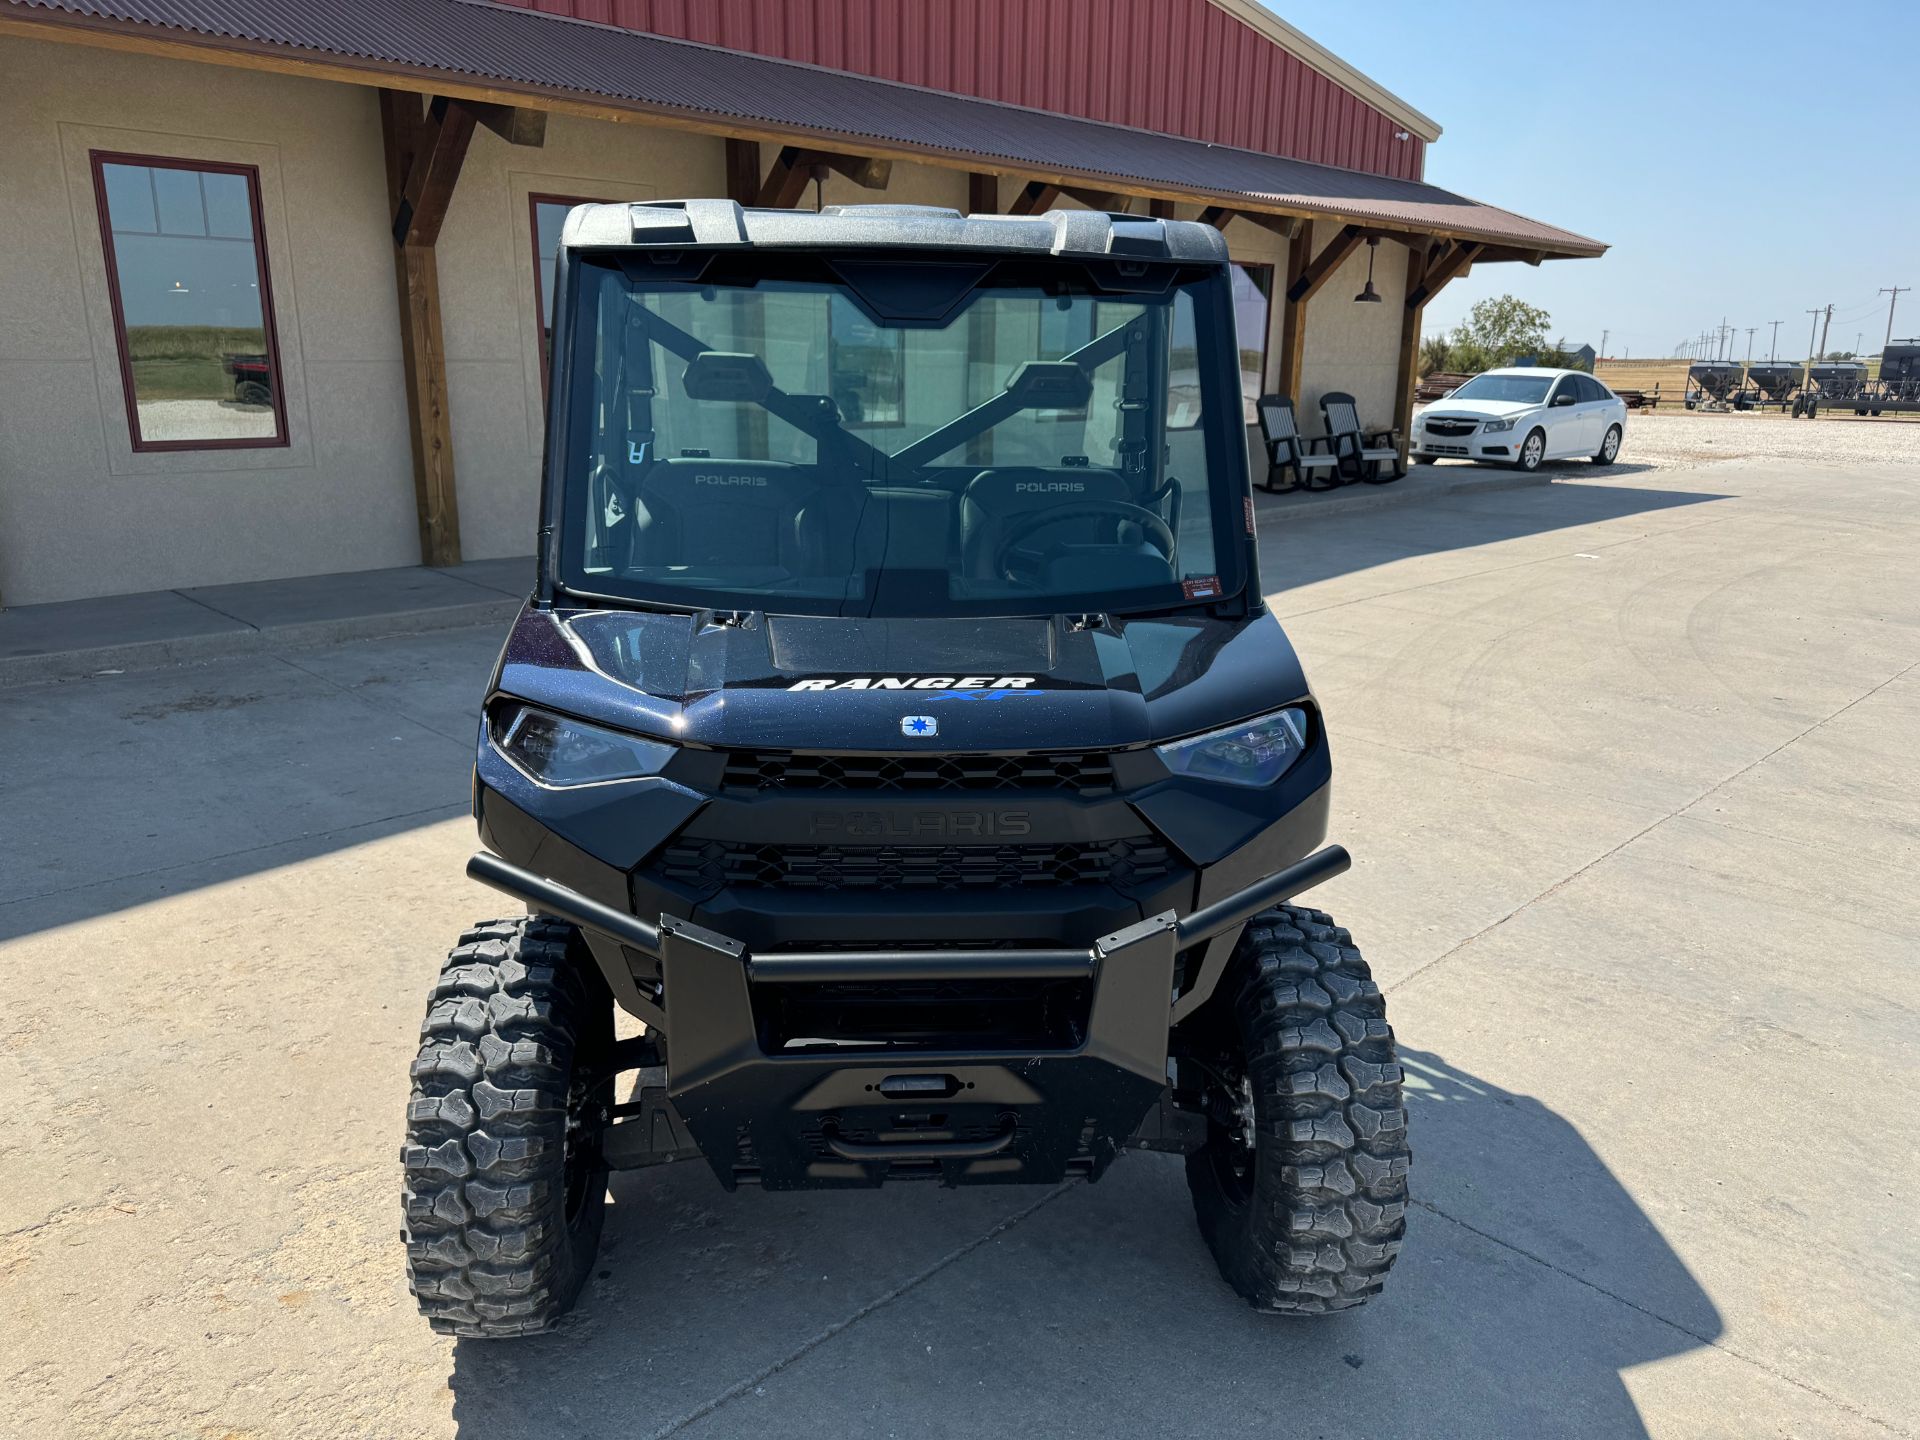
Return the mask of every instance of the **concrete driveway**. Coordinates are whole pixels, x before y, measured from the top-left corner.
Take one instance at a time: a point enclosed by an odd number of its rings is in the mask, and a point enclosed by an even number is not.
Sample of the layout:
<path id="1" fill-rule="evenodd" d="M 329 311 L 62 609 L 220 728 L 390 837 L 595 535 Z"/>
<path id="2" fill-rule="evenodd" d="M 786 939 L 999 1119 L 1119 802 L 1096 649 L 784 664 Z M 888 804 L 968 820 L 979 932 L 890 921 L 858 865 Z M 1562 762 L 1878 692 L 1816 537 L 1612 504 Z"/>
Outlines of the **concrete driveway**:
<path id="1" fill-rule="evenodd" d="M 1560 484 L 1305 521 L 1265 538 L 1268 583 L 1327 708 L 1336 746 L 1336 834 L 1358 864 L 1321 894 L 1373 959 L 1413 1078 L 1414 1208 L 1404 1254 L 1381 1302 L 1321 1323 L 1255 1317 L 1219 1282 L 1195 1233 L 1177 1160 L 1131 1155 L 1098 1187 L 730 1197 L 698 1166 L 617 1178 L 599 1276 L 564 1332 L 524 1343 L 452 1343 L 429 1334 L 403 1289 L 397 1155 L 407 1070 L 426 986 L 450 937 L 499 901 L 461 879 L 473 706 L 498 638 L 462 630 L 0 692 L 0 1433 L 22 1436 L 1338 1436 L 1911 1436 L 1920 1413 L 1914 1208 L 1920 1079 L 1920 785 L 1919 473 L 1733 462 L 1679 472 L 1566 470 Z"/>

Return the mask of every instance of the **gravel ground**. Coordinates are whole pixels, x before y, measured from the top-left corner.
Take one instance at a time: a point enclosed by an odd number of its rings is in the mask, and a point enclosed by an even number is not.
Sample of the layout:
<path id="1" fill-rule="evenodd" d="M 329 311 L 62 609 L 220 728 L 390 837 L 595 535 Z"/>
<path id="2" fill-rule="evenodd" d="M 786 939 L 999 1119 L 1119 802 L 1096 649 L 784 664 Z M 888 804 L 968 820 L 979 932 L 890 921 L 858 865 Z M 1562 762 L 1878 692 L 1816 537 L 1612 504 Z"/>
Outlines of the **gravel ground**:
<path id="1" fill-rule="evenodd" d="M 1858 419 L 1848 416 L 1805 421 L 1786 416 L 1756 413 L 1692 414 L 1682 411 L 1673 414 L 1629 415 L 1622 458 L 1663 468 L 1686 468 L 1736 458 L 1748 458 L 1848 464 L 1920 464 L 1920 419 Z"/>
<path id="2" fill-rule="evenodd" d="M 142 435 L 148 442 L 188 439 L 259 439 L 273 436 L 277 424 L 271 407 L 243 405 L 221 398 L 142 402 L 139 407 Z"/>

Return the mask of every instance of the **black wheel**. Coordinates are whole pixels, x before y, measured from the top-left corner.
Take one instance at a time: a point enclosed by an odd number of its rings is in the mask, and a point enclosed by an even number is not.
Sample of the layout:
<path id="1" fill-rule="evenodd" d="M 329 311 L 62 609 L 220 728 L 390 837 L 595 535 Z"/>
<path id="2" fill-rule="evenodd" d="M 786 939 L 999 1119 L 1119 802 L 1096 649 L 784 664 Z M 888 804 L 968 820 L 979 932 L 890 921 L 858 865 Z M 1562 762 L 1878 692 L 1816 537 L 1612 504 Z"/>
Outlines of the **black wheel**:
<path id="1" fill-rule="evenodd" d="M 1199 1227 L 1226 1281 L 1259 1311 L 1313 1316 L 1359 1305 L 1379 1291 L 1402 1242 L 1410 1162 L 1400 1068 L 1380 993 L 1348 932 L 1318 910 L 1282 905 L 1251 921 L 1222 980 L 1222 1004 L 1208 1056 L 1195 1060 L 1206 1078 L 1208 1141 L 1186 1164 Z"/>
<path id="2" fill-rule="evenodd" d="M 240 384 L 237 388 L 236 398 L 240 403 L 263 406 L 271 404 L 271 393 L 265 384 L 255 381 L 248 381 Z"/>
<path id="3" fill-rule="evenodd" d="M 404 1147 L 406 1242 L 410 1287 L 434 1331 L 468 1337 L 509 1337 L 545 1331 L 571 1307 L 592 1265 L 604 1216 L 606 1170 L 598 1144 L 612 1090 L 602 1082 L 613 1041 L 612 1002 L 575 928 L 552 919 L 523 917 L 481 924 L 467 931 L 447 958 L 430 999 L 413 1076 Z"/>
<path id="4" fill-rule="evenodd" d="M 1602 441 L 1599 451 L 1591 457 L 1594 464 L 1604 466 L 1611 465 L 1617 458 L 1622 439 L 1622 427 L 1614 423 L 1608 429 Z"/>
<path id="5" fill-rule="evenodd" d="M 1518 452 L 1518 457 L 1513 463 L 1514 468 L 1526 473 L 1532 473 L 1537 471 L 1544 459 L 1545 435 L 1543 430 L 1536 428 L 1527 433 L 1521 443 Z"/>

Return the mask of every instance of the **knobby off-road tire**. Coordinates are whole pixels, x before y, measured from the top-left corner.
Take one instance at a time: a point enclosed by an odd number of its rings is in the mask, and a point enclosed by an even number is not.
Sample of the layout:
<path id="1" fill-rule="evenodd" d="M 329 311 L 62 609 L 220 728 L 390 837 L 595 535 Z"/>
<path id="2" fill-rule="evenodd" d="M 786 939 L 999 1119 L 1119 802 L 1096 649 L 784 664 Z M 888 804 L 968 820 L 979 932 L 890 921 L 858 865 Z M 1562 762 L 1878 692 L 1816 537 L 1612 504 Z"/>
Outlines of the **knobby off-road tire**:
<path id="1" fill-rule="evenodd" d="M 606 1171 L 598 1152 L 597 1112 L 611 1092 L 589 1090 L 590 1077 L 602 1071 L 613 1041 L 611 1000 L 575 928 L 548 918 L 522 917 L 479 924 L 462 935 L 434 985 L 412 1074 L 405 1147 L 405 1238 L 411 1291 L 435 1331 L 466 1337 L 510 1337 L 545 1331 L 570 1308 L 592 1265 L 603 1221 Z"/>
<path id="2" fill-rule="evenodd" d="M 1220 1026 L 1225 1050 L 1226 1118 L 1214 1104 L 1206 1147 L 1186 1159 L 1198 1224 L 1227 1282 L 1260 1311 L 1311 1316 L 1360 1305 L 1379 1290 L 1402 1244 L 1410 1162 L 1400 1068 L 1381 995 L 1348 932 L 1319 910 L 1281 905 L 1251 921 L 1221 982 L 1230 1014 Z M 1245 1144 L 1250 1102 L 1252 1145 Z"/>

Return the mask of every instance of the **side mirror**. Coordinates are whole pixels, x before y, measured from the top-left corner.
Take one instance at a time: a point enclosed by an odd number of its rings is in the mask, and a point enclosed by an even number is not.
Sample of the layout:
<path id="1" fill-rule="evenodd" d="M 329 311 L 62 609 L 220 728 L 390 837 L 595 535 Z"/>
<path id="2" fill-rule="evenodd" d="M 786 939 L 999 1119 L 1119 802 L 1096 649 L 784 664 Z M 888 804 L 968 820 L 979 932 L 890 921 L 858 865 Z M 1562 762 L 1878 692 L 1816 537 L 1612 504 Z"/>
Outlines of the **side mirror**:
<path id="1" fill-rule="evenodd" d="M 1552 407 L 1570 406 L 1576 403 L 1576 396 L 1570 389 L 1557 394 L 1551 402 Z"/>

